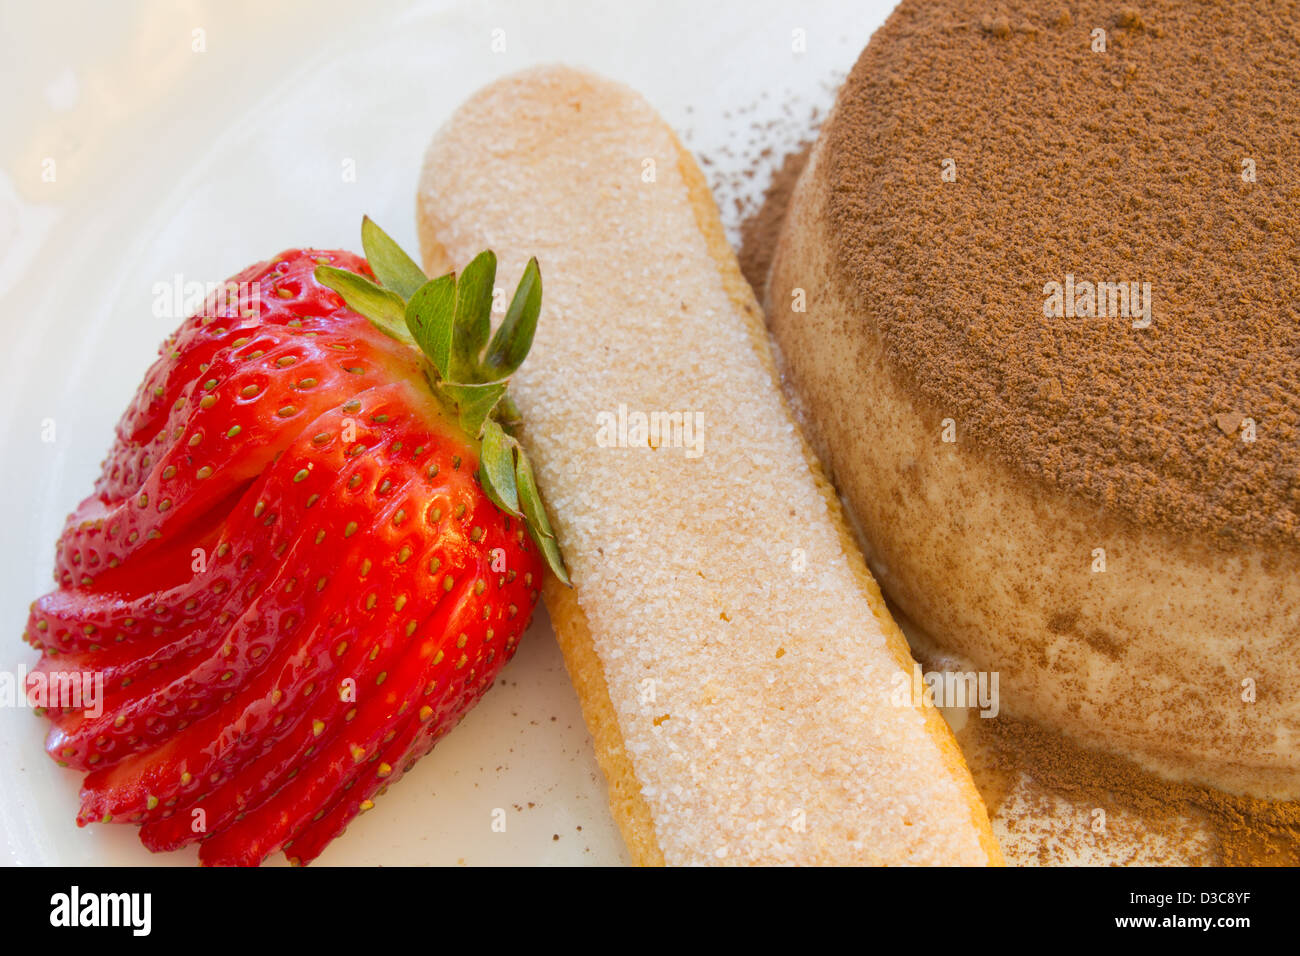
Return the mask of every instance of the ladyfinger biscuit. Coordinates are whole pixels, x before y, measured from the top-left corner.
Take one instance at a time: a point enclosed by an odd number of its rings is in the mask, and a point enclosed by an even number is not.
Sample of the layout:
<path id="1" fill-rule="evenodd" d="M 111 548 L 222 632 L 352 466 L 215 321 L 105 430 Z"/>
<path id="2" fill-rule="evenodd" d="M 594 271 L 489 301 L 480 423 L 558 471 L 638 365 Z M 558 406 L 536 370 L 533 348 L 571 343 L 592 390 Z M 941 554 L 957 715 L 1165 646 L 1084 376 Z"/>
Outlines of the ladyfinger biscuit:
<path id="1" fill-rule="evenodd" d="M 527 423 L 523 434 L 573 580 L 573 591 L 548 580 L 544 597 L 609 785 L 612 810 L 638 863 L 981 864 L 1002 862 L 985 811 L 954 740 L 938 712 L 897 694 L 913 672 L 909 651 L 862 559 L 839 506 L 784 402 L 760 312 L 727 244 L 709 190 L 693 159 L 647 102 L 625 87 L 573 69 L 544 67 L 506 78 L 477 93 L 439 130 L 427 154 L 418 197 L 418 225 L 428 274 L 463 265 L 482 248 L 495 249 L 508 276 L 537 255 L 546 289 L 533 353 L 510 387 Z"/>

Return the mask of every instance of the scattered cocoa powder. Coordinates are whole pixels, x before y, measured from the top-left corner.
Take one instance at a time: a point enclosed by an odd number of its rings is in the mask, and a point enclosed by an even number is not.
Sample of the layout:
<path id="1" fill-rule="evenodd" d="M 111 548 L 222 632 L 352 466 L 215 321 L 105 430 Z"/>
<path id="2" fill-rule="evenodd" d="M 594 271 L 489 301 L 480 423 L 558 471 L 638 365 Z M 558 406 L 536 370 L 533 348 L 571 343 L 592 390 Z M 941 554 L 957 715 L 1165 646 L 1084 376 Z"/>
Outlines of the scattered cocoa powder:
<path id="1" fill-rule="evenodd" d="M 1079 0 L 1068 11 L 1031 2 L 904 0 L 859 57 L 824 131 L 829 219 L 843 281 L 860 294 L 863 318 L 878 331 L 894 367 L 911 381 L 919 398 L 961 421 L 965 435 L 1018 472 L 1136 522 L 1193 534 L 1208 543 L 1262 542 L 1294 549 L 1300 542 L 1300 161 L 1300 17 L 1290 5 L 1154 0 L 1137 5 Z M 1046 283 L 1065 283 L 1068 273 L 1078 281 L 1151 284 L 1152 325 L 1136 330 L 1130 317 L 1045 317 Z M 1253 443 L 1224 426 L 1244 416 L 1257 423 Z M 1106 51 L 1095 50 L 1094 30 L 1105 30 Z M 950 159 L 955 181 L 941 176 Z"/>
<path id="2" fill-rule="evenodd" d="M 978 786 L 993 814 L 1003 799 L 1010 777 L 1021 772 L 1031 779 L 1038 793 L 1058 795 L 1078 804 L 1109 809 L 1118 806 L 1137 814 L 1146 828 L 1177 836 L 1185 830 L 1180 818 L 1189 816 L 1209 830 L 1214 842 L 1212 864 L 1228 866 L 1249 865 L 1300 865 L 1300 803 L 1267 801 L 1227 794 L 1213 789 L 1161 780 L 1121 757 L 1083 749 L 1056 734 L 1004 715 L 988 720 L 973 717 L 959 735 Z"/>
<path id="3" fill-rule="evenodd" d="M 1025 863 L 1025 837 L 1050 828 L 1056 852 L 1044 845 L 1037 846 L 1036 861 L 1044 866 L 1069 860 L 1072 851 L 1091 848 L 1113 863 L 1125 863 L 1136 853 L 1139 834 L 1156 834 L 1171 858 L 1152 859 L 1149 846 L 1144 863 L 1235 866 L 1250 865 L 1300 865 L 1300 802 L 1273 802 L 1161 778 L 1119 755 L 1087 749 L 1058 733 L 1003 712 L 986 720 L 972 711 L 963 723 L 958 723 L 955 736 L 990 814 L 1012 837 L 1003 847 L 1010 863 Z M 907 636 L 914 656 L 924 671 L 962 670 L 966 665 L 950 655 L 891 602 L 886 603 Z M 1126 811 L 1133 821 L 1128 830 L 1101 837 L 1079 828 L 1077 818 L 1062 820 L 1052 798 L 1086 809 L 1101 808 L 1111 817 L 1118 810 Z M 1014 803 L 1007 798 L 1016 787 L 1025 799 Z"/>
<path id="4" fill-rule="evenodd" d="M 806 163 L 812 142 L 804 141 L 786 156 L 776 171 L 759 207 L 741 223 L 741 244 L 739 259 L 742 272 L 752 288 L 759 302 L 763 303 L 766 282 L 776 243 L 792 192 Z"/>

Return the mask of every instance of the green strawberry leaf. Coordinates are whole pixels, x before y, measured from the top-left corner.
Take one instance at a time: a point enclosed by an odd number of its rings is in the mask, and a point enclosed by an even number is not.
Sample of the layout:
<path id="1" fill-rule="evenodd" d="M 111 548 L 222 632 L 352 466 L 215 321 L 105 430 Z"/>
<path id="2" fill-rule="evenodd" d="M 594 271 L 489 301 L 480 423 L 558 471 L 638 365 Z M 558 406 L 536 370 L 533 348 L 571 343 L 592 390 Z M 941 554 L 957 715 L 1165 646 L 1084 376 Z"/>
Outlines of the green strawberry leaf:
<path id="1" fill-rule="evenodd" d="M 508 392 L 503 395 L 495 410 L 494 417 L 505 429 L 509 430 L 518 425 L 522 424 L 522 415 Z"/>
<path id="2" fill-rule="evenodd" d="M 516 480 L 520 505 L 526 519 L 530 533 L 557 579 L 567 586 L 572 586 L 546 512 L 537 488 L 531 465 L 523 449 L 519 448 L 517 453 Z"/>
<path id="3" fill-rule="evenodd" d="M 479 254 L 462 271 L 456 283 L 455 317 L 448 376 L 452 381 L 468 383 L 481 380 L 480 357 L 491 333 L 491 313 L 493 290 L 497 263 L 495 254 L 489 250 Z"/>
<path id="4" fill-rule="evenodd" d="M 366 318 L 383 333 L 399 341 L 410 344 L 412 340 L 404 316 L 406 306 L 402 298 L 396 294 L 373 283 L 364 277 L 348 271 L 329 266 L 322 265 L 315 268 L 314 274 L 317 281 L 338 293 L 350 309 Z"/>
<path id="5" fill-rule="evenodd" d="M 404 299 L 408 299 L 429 280 L 420 268 L 388 234 L 366 215 L 362 224 L 362 242 L 365 256 L 373 272 L 383 285 Z"/>
<path id="6" fill-rule="evenodd" d="M 454 402 L 457 408 L 462 427 L 471 438 L 478 439 L 482 435 L 485 422 L 489 420 L 499 402 L 506 393 L 506 382 L 483 383 L 466 385 L 443 381 L 440 386 L 440 391 Z"/>
<path id="7" fill-rule="evenodd" d="M 456 278 L 454 274 L 448 274 L 424 283 L 411 297 L 405 307 L 404 320 L 415 342 L 428 357 L 441 378 L 447 378 L 450 370 L 450 353 L 453 334 L 454 309 L 456 294 Z"/>
<path id="8" fill-rule="evenodd" d="M 539 317 L 542 298 L 542 284 L 538 263 L 535 257 L 529 260 L 508 309 L 504 320 L 490 342 L 484 362 L 485 367 L 493 377 L 504 378 L 514 373 L 525 359 L 531 346 Z"/>
<path id="9" fill-rule="evenodd" d="M 518 445 L 496 422 L 489 420 L 484 424 L 480 454 L 480 480 L 485 493 L 502 510 L 516 517 L 520 515 L 518 494 L 515 476 L 515 453 Z"/>

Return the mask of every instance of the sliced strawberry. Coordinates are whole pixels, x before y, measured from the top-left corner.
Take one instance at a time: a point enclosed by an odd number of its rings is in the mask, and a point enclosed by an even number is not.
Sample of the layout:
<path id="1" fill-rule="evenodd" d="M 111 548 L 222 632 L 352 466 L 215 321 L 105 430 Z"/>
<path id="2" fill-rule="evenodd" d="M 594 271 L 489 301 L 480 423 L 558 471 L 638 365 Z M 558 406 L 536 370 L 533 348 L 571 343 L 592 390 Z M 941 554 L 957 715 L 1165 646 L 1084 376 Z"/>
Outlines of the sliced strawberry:
<path id="1" fill-rule="evenodd" d="M 292 489 L 294 500 L 282 502 L 284 512 L 311 517 L 303 523 L 297 545 L 285 555 L 285 566 L 294 568 L 294 579 L 303 581 L 287 593 L 301 613 L 300 633 L 310 635 L 305 641 L 284 640 L 273 660 L 277 667 L 286 666 L 285 655 L 291 651 L 296 660 L 312 652 L 328 660 L 330 649 L 347 642 L 338 638 L 344 623 L 341 611 L 351 612 L 359 597 L 340 583 L 340 572 L 364 561 L 350 544 L 348 530 L 366 519 L 375 527 L 386 527 L 397 513 L 415 513 L 415 504 L 404 495 L 408 485 L 419 482 L 437 488 L 426 473 L 441 460 L 448 467 L 453 454 L 436 446 L 433 436 L 426 436 L 418 459 L 403 452 L 403 461 L 379 461 L 399 441 L 386 439 L 374 428 L 357 435 L 370 448 L 366 455 L 349 455 L 339 442 L 334 450 L 310 440 L 287 452 L 267 475 L 267 485 Z M 287 694 L 287 685 L 273 683 L 249 694 L 234 680 L 230 681 L 236 696 L 210 724 L 218 728 L 233 722 L 250 696 L 254 700 L 275 690 Z M 366 618 L 356 627 L 362 635 L 396 623 L 383 620 L 376 600 L 357 610 Z M 105 812 L 117 814 L 140 808 L 91 802 L 82 812 L 92 820 Z M 415 603 L 404 599 L 392 612 L 406 611 L 403 625 L 418 608 L 424 595 L 417 592 Z M 420 543 L 404 528 L 401 545 L 390 542 L 394 553 Z M 365 549 L 381 544 L 389 535 L 373 534 L 359 544 Z M 389 408 L 369 392 L 365 404 L 375 409 Z M 406 386 L 395 385 L 379 391 L 401 396 Z M 208 776 L 212 766 L 189 766 L 190 771 Z M 300 482 L 284 476 L 286 469 L 292 474 L 308 472 Z M 357 580 L 363 581 L 374 572 L 369 563 Z M 203 759 L 215 761 L 219 755 L 209 747 Z M 117 772 L 105 776 L 119 785 L 124 776 Z M 320 420 L 323 427 L 337 429 L 338 421 Z M 302 598 L 297 597 L 299 587 L 311 588 Z M 415 526 L 415 520 L 403 521 L 407 530 Z M 238 646 L 234 632 L 225 639 Z M 99 789 L 88 780 L 88 792 Z M 446 466 L 443 474 L 455 474 Z"/>
<path id="2" fill-rule="evenodd" d="M 307 862 L 391 779 L 458 721 L 492 682 L 528 623 L 546 567 L 564 573 L 526 458 L 497 413 L 508 406 L 504 384 L 531 342 L 541 288 L 534 262 L 502 327 L 489 344 L 493 258 L 481 256 L 461 276 L 430 281 L 369 221 L 362 231 L 370 262 L 345 253 L 296 250 L 246 270 L 231 281 L 258 284 L 253 301 L 217 300 L 170 336 L 120 423 L 94 493 L 72 514 L 58 543 L 55 568 L 59 589 L 33 603 L 24 637 L 44 653 L 33 673 L 51 679 L 67 671 L 93 674 L 104 682 L 100 713 L 53 704 L 47 748 L 58 761 L 87 771 L 78 822 L 138 822 L 147 847 L 167 850 L 201 838 L 204 862 L 247 864 L 296 839 L 295 855 Z"/>

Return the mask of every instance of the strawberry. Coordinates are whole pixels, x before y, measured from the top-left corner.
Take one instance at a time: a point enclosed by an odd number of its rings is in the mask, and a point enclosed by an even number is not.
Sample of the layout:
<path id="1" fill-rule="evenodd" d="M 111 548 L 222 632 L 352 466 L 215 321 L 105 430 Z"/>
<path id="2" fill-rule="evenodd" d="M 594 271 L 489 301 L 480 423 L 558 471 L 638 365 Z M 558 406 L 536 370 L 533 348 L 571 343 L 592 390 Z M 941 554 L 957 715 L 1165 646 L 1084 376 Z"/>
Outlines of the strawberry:
<path id="1" fill-rule="evenodd" d="M 540 307 L 541 279 L 535 259 L 527 267 L 501 326 L 493 334 L 490 319 L 496 260 L 485 251 L 461 273 L 431 280 L 368 218 L 361 229 L 366 259 L 340 251 L 290 250 L 231 279 L 259 290 L 251 303 L 220 295 L 170 336 L 121 420 L 93 492 L 70 517 L 56 547 L 56 590 L 33 603 L 24 637 L 43 652 L 34 675 L 73 673 L 103 678 L 102 712 L 51 707 L 47 751 L 60 763 L 86 772 L 77 822 L 135 822 L 147 847 L 160 852 L 198 841 L 203 864 L 255 865 L 279 849 L 307 864 L 463 716 L 492 683 L 530 621 L 544 573 L 568 580 L 526 456 L 513 435 L 519 421 L 506 387 L 530 347 Z"/>

